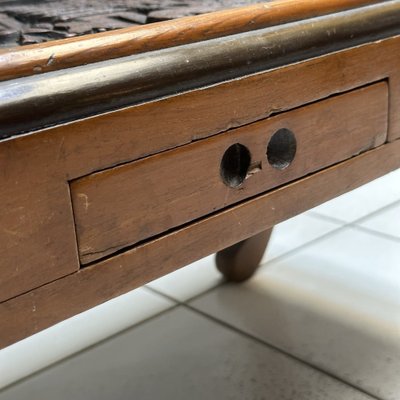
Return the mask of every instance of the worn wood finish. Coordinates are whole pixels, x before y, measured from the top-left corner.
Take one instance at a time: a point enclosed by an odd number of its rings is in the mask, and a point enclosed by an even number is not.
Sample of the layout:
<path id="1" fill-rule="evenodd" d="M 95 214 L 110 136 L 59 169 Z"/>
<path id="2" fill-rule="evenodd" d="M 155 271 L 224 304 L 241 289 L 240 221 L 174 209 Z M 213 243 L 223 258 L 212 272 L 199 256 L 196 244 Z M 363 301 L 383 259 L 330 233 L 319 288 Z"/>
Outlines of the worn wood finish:
<path id="1" fill-rule="evenodd" d="M 267 3 L 252 5 L 247 7 L 216 12 L 211 14 L 188 17 L 176 20 L 172 23 L 168 22 L 155 23 L 148 26 L 135 27 L 69 39 L 20 48 L 15 48 L 0 52 L 0 80 L 12 79 L 18 77 L 52 71 L 105 60 L 201 41 L 262 28 L 287 22 L 299 20 L 370 4 L 378 2 L 374 0 L 327 0 L 323 1 L 309 0 L 279 0 Z M 132 14 L 122 19 L 135 23 L 141 23 L 146 22 L 141 19 L 132 20 Z M 17 29 L 11 25 L 7 27 L 13 35 L 12 29 Z M 124 7 L 133 14 L 128 4 Z M 152 3 L 147 2 L 143 7 L 148 7 Z M 65 35 L 65 31 L 61 30 L 58 34 Z M 44 23 L 49 24 L 49 17 Z M 15 41 L 20 36 L 15 34 Z M 232 1 L 232 6 L 238 4 Z M 40 27 L 43 31 L 43 21 Z M 60 16 L 65 20 L 65 15 Z M 121 14 L 120 8 L 117 14 Z M 87 11 L 91 14 L 92 10 Z"/>
<path id="2" fill-rule="evenodd" d="M 388 102 L 387 84 L 383 82 L 368 87 L 335 97 L 221 134 L 215 137 L 132 163 L 87 176 L 72 183 L 71 190 L 81 261 L 85 264 L 115 252 L 122 248 L 163 232 L 247 198 L 353 156 L 361 152 L 384 143 L 387 136 Z M 251 152 L 250 164 L 243 173 L 248 175 L 241 186 L 237 188 L 228 187 L 221 177 L 221 161 L 226 150 L 237 142 L 243 145 Z M 290 129 L 294 134 L 297 145 L 296 155 L 290 166 L 284 169 L 277 169 L 268 162 L 266 154 L 268 144 L 275 133 L 283 128 Z"/>
<path id="3" fill-rule="evenodd" d="M 0 92 L 6 93 L 4 100 L 0 105 L 0 138 L 114 109 L 125 106 L 142 102 L 268 69 L 381 38 L 400 33 L 400 0 L 393 0 L 387 2 L 358 9 L 294 23 L 196 44 L 80 67 L 70 70 L 67 75 L 62 71 L 0 83 Z"/>
<path id="4" fill-rule="evenodd" d="M 0 197 L 1 206 L 0 215 L 0 302 L 78 270 L 79 266 L 69 188 L 64 176 L 62 165 L 62 138 L 54 136 L 42 140 L 32 135 L 17 141 L 12 140 L 0 142 L 0 180 L 1 184 Z"/>
<path id="5" fill-rule="evenodd" d="M 271 228 L 249 238 L 239 242 L 220 251 L 216 255 L 216 263 L 218 269 L 228 281 L 241 282 L 250 278 L 256 271 L 267 247 L 273 229 Z"/>
<path id="6" fill-rule="evenodd" d="M 184 94 L 90 118 L 42 131 L 63 138 L 67 178 L 71 180 L 87 174 L 162 151 L 190 143 L 269 116 L 281 112 L 380 80 L 388 79 L 390 103 L 389 112 L 389 137 L 391 141 L 400 136 L 400 91 L 394 82 L 399 82 L 400 48 L 400 36 L 338 52 L 251 76 L 223 83 L 204 89 L 195 90 Z M 372 65 L 370 60 L 381 60 Z"/>
<path id="7" fill-rule="evenodd" d="M 12 164 L 29 165 L 32 176 L 43 174 L 35 157 L 46 160 L 47 180 L 58 179 L 56 186 L 65 185 L 66 181 L 106 167 L 189 142 L 193 139 L 204 137 L 270 114 L 277 110 L 284 110 L 363 83 L 388 76 L 394 76 L 392 70 L 398 66 L 399 42 L 396 38 L 349 50 L 255 76 L 222 84 L 215 87 L 190 93 L 94 118 L 35 134 L 36 138 L 22 137 L 14 140 L 12 145 L 8 142 L 1 143 L 2 155 L 13 154 L 15 148 L 23 149 L 22 153 L 15 153 L 8 163 L 9 168 L 17 170 Z M 44 205 L 53 188 L 27 196 L 30 179 L 13 192 L 3 190 L 0 195 L 5 206 L 1 212 L 3 221 L 7 221 L 0 235 L 4 250 L 0 271 L 5 276 L 11 272 L 11 265 L 18 265 L 18 270 L 14 268 L 11 278 L 1 292 L 3 300 L 52 280 L 66 272 L 63 268 L 50 268 L 51 273 L 47 272 L 49 264 L 43 262 L 33 237 L 26 237 L 25 241 L 19 240 L 19 252 L 13 251 L 16 241 L 12 222 L 7 217 L 14 204 L 19 204 L 15 209 L 15 222 L 18 218 L 29 220 L 36 228 L 39 237 L 61 237 L 50 259 L 67 261 L 69 257 L 76 257 L 72 250 L 76 246 L 72 234 L 58 235 L 56 226 L 73 226 L 72 217 L 63 223 L 52 225 L 43 225 L 49 214 L 58 215 L 58 201 L 39 209 L 31 205 L 37 202 Z M 393 105 L 400 92 L 391 89 L 391 100 L 390 131 L 393 137 L 400 135 L 399 114 Z M 11 174 L 8 180 L 2 181 L 4 187 L 14 187 L 8 182 L 17 181 Z M 75 259 L 66 266 L 68 271 L 79 267 Z M 382 60 L 371 68 L 370 59 Z M 238 95 L 243 101 L 239 104 L 235 99 Z M 4 162 L 1 171 L 7 171 Z M 183 114 L 191 117 L 182 119 Z M 30 145 L 34 139 L 35 146 Z"/>
<path id="8" fill-rule="evenodd" d="M 77 270 L 79 266 L 76 242 L 73 230 L 74 223 L 68 196 L 68 181 L 104 169 L 189 143 L 274 114 L 379 80 L 388 79 L 390 103 L 389 114 L 389 141 L 400 136 L 400 124 L 398 79 L 400 60 L 400 37 L 393 37 L 385 40 L 338 52 L 284 67 L 168 98 L 94 117 L 7 140 L 0 141 L 0 178 L 3 189 L 0 193 L 0 201 L 3 206 L 0 211 L 2 254 L 0 261 L 0 274 L 6 281 L 0 289 L 0 302 Z M 35 235 L 27 235 L 26 225 L 20 224 L 17 231 L 18 221 L 29 221 L 29 226 L 34 227 Z M 30 186 L 42 179 L 41 184 L 35 189 Z M 371 60 L 381 61 L 371 64 Z"/>
<path id="9" fill-rule="evenodd" d="M 6 346 L 69 317 L 81 312 L 203 257 L 216 252 L 248 238 L 278 223 L 339 195 L 355 188 L 400 167 L 400 139 L 346 161 L 240 204 L 133 248 L 121 254 L 80 270 L 73 274 L 23 295 L 0 304 L 0 320 L 4 321 L 0 336 L 0 347 Z"/>

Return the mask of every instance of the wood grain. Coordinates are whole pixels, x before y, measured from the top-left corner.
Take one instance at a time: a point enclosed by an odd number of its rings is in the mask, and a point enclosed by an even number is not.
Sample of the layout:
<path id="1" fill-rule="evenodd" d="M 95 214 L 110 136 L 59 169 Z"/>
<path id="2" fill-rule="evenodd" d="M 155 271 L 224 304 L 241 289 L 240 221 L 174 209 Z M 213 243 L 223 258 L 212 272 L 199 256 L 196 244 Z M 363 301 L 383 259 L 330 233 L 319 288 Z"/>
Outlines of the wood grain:
<path id="1" fill-rule="evenodd" d="M 308 18 L 374 3 L 376 0 L 278 0 L 272 2 L 254 5 L 242 8 L 227 10 L 165 22 L 156 23 L 146 26 L 122 29 L 112 32 L 108 32 L 57 41 L 7 50 L 0 52 L 0 80 L 12 79 L 18 77 L 57 70 L 100 61 L 196 42 L 267 27 L 279 24 Z"/>
<path id="2" fill-rule="evenodd" d="M 399 91 L 400 37 L 395 37 L 326 55 L 284 67 L 171 97 L 59 126 L 42 130 L 31 135 L 23 135 L 11 139 L 0 141 L 0 182 L 3 188 L 0 192 L 0 200 L 4 207 L 0 210 L 2 254 L 0 262 L 0 274 L 4 279 L 0 294 L 0 302 L 77 270 L 79 266 L 73 218 L 68 190 L 68 182 L 94 172 L 187 144 L 275 114 L 383 79 L 388 79 L 390 103 L 389 112 L 389 141 L 400 137 Z M 371 64 L 371 59 L 381 61 Z"/>
<path id="3" fill-rule="evenodd" d="M 157 47 L 198 41 L 200 30 L 187 27 L 187 33 L 177 37 L 173 22 L 161 26 L 164 31 L 154 40 L 155 29 L 150 28 L 150 39 L 131 40 L 137 31 L 123 31 L 54 44 L 63 48 L 61 54 L 50 52 L 53 44 L 33 47 L 26 53 L 15 51 L 1 54 L 0 74 L 17 77 L 83 63 L 104 60 L 105 71 L 111 71 L 102 81 L 95 73 L 86 80 L 82 73 L 99 68 L 98 64 L 13 80 L 1 84 L 0 125 L 2 137 L 40 128 L 37 132 L 0 141 L 0 203 L 0 241 L 2 248 L 0 263 L 0 346 L 5 346 L 207 255 L 249 238 L 284 220 L 382 175 L 400 166 L 400 43 L 399 32 L 399 0 L 394 0 L 343 13 L 297 23 L 301 4 L 307 6 L 302 11 L 310 13 L 312 3 L 318 15 L 326 3 L 337 7 L 338 1 L 314 2 L 310 0 L 297 2 L 285 0 L 271 4 L 279 5 L 279 10 L 260 11 L 260 20 L 253 15 L 248 26 L 239 15 L 218 25 L 207 16 L 210 37 L 215 33 L 219 39 L 186 45 L 192 51 L 169 49 L 158 52 Z M 230 139 L 252 136 L 252 127 L 233 128 L 253 123 L 262 126 L 262 119 L 270 117 L 269 121 L 280 121 L 285 110 L 292 116 L 316 105 L 302 106 L 330 97 L 317 106 L 348 96 L 342 93 L 380 81 L 377 92 L 366 103 L 376 105 L 365 116 L 362 97 L 347 103 L 343 115 L 359 115 L 356 119 L 337 118 L 332 122 L 343 124 L 341 132 L 360 134 L 360 143 L 349 135 L 349 142 L 358 145 L 351 148 L 338 134 L 329 136 L 327 153 L 320 151 L 318 165 L 312 152 L 305 162 L 303 172 L 280 181 L 267 177 L 274 185 L 250 185 L 262 173 L 256 173 L 244 183 L 251 188 L 244 197 L 231 197 L 210 211 L 203 197 L 197 198 L 190 210 L 184 201 L 182 214 L 178 213 L 153 236 L 156 230 L 142 236 L 144 240 L 135 244 L 129 231 L 125 232 L 123 248 L 112 256 L 80 269 L 74 219 L 69 189 L 71 180 L 89 181 L 88 174 L 105 177 L 104 169 L 123 170 L 128 162 L 159 167 L 155 160 L 170 154 L 184 155 L 193 148 L 199 148 L 207 165 L 213 157 L 206 143 L 216 143 L 215 148 L 223 150 Z M 231 66 L 220 54 L 235 56 L 236 46 L 231 52 L 221 53 L 219 45 L 236 45 L 242 38 L 251 38 L 247 52 L 238 53 Z M 252 31 L 261 20 L 266 34 L 269 24 L 293 21 L 272 29 L 264 37 L 254 32 L 237 34 L 239 28 L 243 21 L 243 29 Z M 264 132 L 260 132 L 260 139 L 248 139 L 253 155 L 265 150 Z M 268 53 L 259 52 L 256 41 L 261 39 L 284 48 Z M 212 49 L 214 42 L 216 51 L 197 64 L 194 48 Z M 382 135 L 363 136 L 370 129 L 385 129 L 388 122 L 388 144 Z M 304 177 L 299 176 L 352 155 L 351 159 Z M 196 63 L 186 69 L 172 60 L 179 55 Z M 143 75 L 136 81 L 132 69 L 138 59 L 141 63 Z M 329 111 L 314 113 L 322 124 L 336 108 L 331 106 Z M 162 67 L 175 65 L 181 69 L 179 73 L 172 72 L 172 81 Z M 155 64 L 162 52 L 170 55 L 172 63 Z M 318 122 L 310 116 L 302 128 L 316 128 Z M 72 119 L 89 115 L 87 119 L 65 123 L 62 114 Z M 178 175 L 177 163 L 161 165 Z M 127 108 L 98 115 L 91 115 L 123 105 Z M 164 182 L 150 171 L 150 176 L 159 179 L 152 186 L 155 190 Z M 320 28 L 320 37 L 315 31 L 303 29 L 311 24 Z M 144 160 L 138 160 L 167 149 L 167 153 Z M 362 118 L 364 132 L 352 123 Z M 382 146 L 359 155 L 354 155 L 377 144 Z M 127 51 L 125 60 L 111 58 L 122 56 L 118 51 Z M 54 83 L 57 94 L 46 97 Z M 390 105 L 387 110 L 386 85 L 388 85 Z M 133 192 L 128 187 L 129 200 L 134 204 Z M 147 55 L 131 55 L 144 51 L 150 42 Z M 381 102 L 385 102 L 384 115 L 379 113 Z M 35 59 L 48 65 L 40 64 L 32 71 Z M 218 177 L 202 167 L 211 179 Z M 30 92 L 29 83 L 34 83 L 36 92 Z M 151 86 L 160 77 L 160 86 Z M 285 185 L 270 190 L 278 182 Z M 282 5 L 293 6 L 292 13 Z M 274 36 L 281 38 L 275 42 L 269 40 Z M 208 181 L 201 181 L 202 186 L 207 187 Z M 56 127 L 43 127 L 55 122 Z M 52 108 L 52 101 L 61 109 Z M 132 104 L 149 100 L 146 104 Z M 144 67 L 147 58 L 149 70 Z"/>
<path id="4" fill-rule="evenodd" d="M 222 83 L 205 89 L 201 89 L 94 117 L 46 130 L 47 134 L 63 137 L 67 179 L 71 180 L 109 167 L 144 157 L 162 151 L 187 144 L 275 114 L 383 79 L 388 79 L 390 96 L 389 121 L 389 137 L 393 140 L 400 135 L 400 114 L 396 106 L 400 100 L 400 90 L 392 82 L 399 82 L 400 48 L 400 37 L 396 37 L 338 52 L 251 76 Z M 379 63 L 371 64 L 371 60 L 378 59 Z"/>
<path id="5" fill-rule="evenodd" d="M 2 206 L 0 210 L 0 242 L 1 246 L 0 269 L 0 302 L 56 279 L 79 269 L 72 211 L 69 189 L 62 166 L 62 136 L 42 137 L 38 136 L 29 136 L 16 140 L 0 142 L 0 201 Z"/>
<path id="6" fill-rule="evenodd" d="M 226 133 L 148 158 L 88 176 L 71 183 L 71 190 L 81 262 L 86 264 L 133 244 L 252 196 L 343 160 L 384 143 L 387 137 L 388 101 L 387 83 L 383 82 L 276 116 Z M 247 178 L 239 188 L 228 188 L 220 177 L 220 164 L 224 152 L 236 142 L 247 147 L 251 154 L 251 166 Z M 267 146 L 273 134 L 283 128 L 289 129 L 294 133 L 297 143 L 297 152 L 292 164 L 283 170 L 277 169 L 269 164 L 266 156 Z"/>
<path id="7" fill-rule="evenodd" d="M 66 75 L 64 71 L 51 72 L 47 74 L 0 83 L 0 92 L 6 93 L 4 101 L 0 103 L 0 114 L 1 138 L 115 109 L 121 107 L 139 103 L 209 85 L 305 59 L 400 33 L 400 0 L 393 0 L 368 7 L 280 26 L 274 29 L 266 29 L 165 50 L 71 69 Z"/>
<path id="8" fill-rule="evenodd" d="M 0 319 L 2 323 L 0 334 L 0 347 L 6 346 L 56 323 L 175 270 L 196 260 L 246 239 L 286 219 L 294 216 L 319 204 L 368 182 L 400 167 L 400 139 L 324 170 L 225 210 L 210 217 L 201 220 L 92 266 L 83 269 L 73 274 L 23 295 L 0 304 Z"/>

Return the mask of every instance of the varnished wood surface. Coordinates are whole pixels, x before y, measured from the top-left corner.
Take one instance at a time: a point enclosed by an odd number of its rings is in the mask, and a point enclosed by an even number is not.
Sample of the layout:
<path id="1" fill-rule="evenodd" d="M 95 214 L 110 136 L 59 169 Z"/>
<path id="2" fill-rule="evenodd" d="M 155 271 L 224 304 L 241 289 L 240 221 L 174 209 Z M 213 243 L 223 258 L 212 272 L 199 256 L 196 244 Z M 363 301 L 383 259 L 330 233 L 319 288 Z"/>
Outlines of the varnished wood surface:
<path id="1" fill-rule="evenodd" d="M 0 197 L 2 204 L 0 215 L 0 302 L 78 270 L 80 266 L 76 250 L 76 242 L 69 187 L 65 179 L 65 172 L 61 166 L 62 149 L 60 139 L 55 136 L 41 140 L 29 135 L 21 141 L 10 140 L 0 144 Z"/>
<path id="2" fill-rule="evenodd" d="M 216 252 L 248 238 L 280 222 L 361 185 L 400 167 L 400 139 L 332 167 L 230 208 L 222 212 L 201 220 L 99 263 L 82 269 L 66 277 L 0 304 L 0 320 L 4 323 L 0 332 L 0 347 L 6 346 L 56 323 L 175 270 L 205 256 Z"/>
<path id="3" fill-rule="evenodd" d="M 388 94 L 387 84 L 383 82 L 272 117 L 168 152 L 91 175 L 71 183 L 71 191 L 81 262 L 86 264 L 133 244 L 257 194 L 273 188 L 382 144 L 387 140 Z M 247 178 L 239 188 L 227 187 L 220 176 L 220 165 L 224 152 L 236 142 L 247 147 L 251 156 L 251 164 Z M 283 128 L 292 130 L 297 142 L 297 150 L 293 162 L 283 170 L 277 169 L 270 165 L 267 159 L 267 146 L 273 134 Z"/>
<path id="4" fill-rule="evenodd" d="M 400 0 L 394 0 L 359 9 L 280 26 L 276 28 L 257 31 L 152 53 L 81 67 L 69 70 L 67 75 L 61 71 L 0 83 L 0 92 L 5 94 L 4 100 L 0 105 L 0 138 L 18 134 L 50 125 L 149 100 L 204 86 L 319 55 L 325 53 L 400 33 Z"/>
<path id="5" fill-rule="evenodd" d="M 0 52 L 0 80 L 47 72 L 59 69 L 121 57 L 139 53 L 201 41 L 303 19 L 378 2 L 374 0 L 277 0 L 246 7 L 179 19 L 172 22 L 165 22 L 85 36 L 7 50 Z M 103 24 L 105 30 L 127 23 L 143 23 L 155 20 L 161 16 L 162 12 L 145 13 L 153 7 L 158 10 L 164 8 L 168 12 L 171 8 L 168 1 L 133 2 L 119 0 L 110 4 L 106 2 L 97 2 L 94 8 L 83 5 L 78 8 L 68 1 L 53 3 L 52 8 L 42 0 L 43 6 L 33 5 L 18 10 L 16 1 L 0 6 L 0 11 L 6 11 L 3 18 L 4 34 L 3 41 L 26 43 L 77 34 L 99 29 L 96 25 Z M 183 3 L 176 14 L 169 12 L 169 18 L 231 7 L 242 3 L 240 1 L 228 0 L 203 3 L 200 9 L 198 3 L 189 2 Z M 27 38 L 20 34 L 24 28 Z M 242 4 L 249 4 L 253 1 L 247 1 Z"/>
<path id="6" fill-rule="evenodd" d="M 69 180 L 103 169 L 196 141 L 269 116 L 281 112 L 383 79 L 389 79 L 389 136 L 391 140 L 400 136 L 400 93 L 398 64 L 400 64 L 400 36 L 382 41 L 339 52 L 252 76 L 224 83 L 202 90 L 197 90 L 177 96 L 133 107 L 47 130 L 48 134 L 52 134 L 65 138 L 63 146 L 65 150 Z M 371 64 L 371 60 L 379 60 L 379 63 Z"/>
<path id="7" fill-rule="evenodd" d="M 256 271 L 267 247 L 273 229 L 271 228 L 220 251 L 216 255 L 216 263 L 218 269 L 228 281 L 241 282 L 250 278 Z"/>
<path id="8" fill-rule="evenodd" d="M 400 38 L 395 37 L 349 49 L 273 70 L 175 96 L 56 127 L 46 129 L 31 135 L 20 136 L 0 142 L 0 182 L 3 188 L 0 192 L 0 199 L 2 206 L 0 210 L 2 255 L 0 259 L 0 275 L 2 279 L 0 290 L 1 302 L 77 270 L 79 265 L 71 202 L 68 190 L 68 182 L 94 172 L 151 155 L 161 151 L 184 145 L 272 115 L 380 80 L 387 80 L 389 87 L 389 141 L 400 136 L 400 88 L 399 84 Z M 373 59 L 381 62 L 371 63 Z"/>

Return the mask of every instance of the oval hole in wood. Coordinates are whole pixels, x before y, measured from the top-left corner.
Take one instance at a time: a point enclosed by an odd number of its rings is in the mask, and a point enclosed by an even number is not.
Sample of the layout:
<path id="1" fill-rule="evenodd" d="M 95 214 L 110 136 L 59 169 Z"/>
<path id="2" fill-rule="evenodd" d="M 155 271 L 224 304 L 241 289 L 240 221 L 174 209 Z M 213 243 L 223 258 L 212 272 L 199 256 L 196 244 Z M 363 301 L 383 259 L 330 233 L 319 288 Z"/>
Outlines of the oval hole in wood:
<path id="1" fill-rule="evenodd" d="M 241 144 L 237 143 L 230 146 L 225 152 L 222 158 L 220 169 L 220 173 L 223 180 L 226 185 L 233 188 L 237 187 L 241 185 L 245 179 L 249 168 L 251 159 L 251 155 L 247 147 Z"/>
<path id="2" fill-rule="evenodd" d="M 283 127 L 273 134 L 268 144 L 267 149 L 267 156 L 269 164 L 274 168 L 282 170 L 286 168 L 291 164 L 295 157 L 297 146 L 296 138 L 292 131 Z"/>

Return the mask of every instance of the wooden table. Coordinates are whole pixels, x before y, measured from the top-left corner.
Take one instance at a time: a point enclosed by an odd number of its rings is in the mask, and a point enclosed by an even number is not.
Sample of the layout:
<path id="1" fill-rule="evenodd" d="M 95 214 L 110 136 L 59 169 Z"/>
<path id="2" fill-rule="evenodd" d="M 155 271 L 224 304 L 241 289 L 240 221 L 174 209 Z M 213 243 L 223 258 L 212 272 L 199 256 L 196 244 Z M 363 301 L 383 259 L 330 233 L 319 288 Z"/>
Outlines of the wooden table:
<path id="1" fill-rule="evenodd" d="M 274 225 L 400 167 L 400 0 L 382 2 L 354 0 L 279 0 L 267 3 L 216 1 L 197 10 L 191 2 L 177 10 L 175 2 L 148 2 L 118 1 L 106 12 L 93 0 L 91 8 L 74 8 L 68 0 L 61 11 L 45 1 L 30 6 L 18 0 L 0 6 L 1 42 L 4 48 L 0 52 L 0 209 L 0 348 L 10 344 L 210 254 L 217 253 L 217 266 L 228 279 L 243 281 L 256 270 Z M 191 14 L 200 15 L 149 24 L 145 23 Z M 122 22 L 138 25 L 117 30 Z M 244 3 L 244 8 L 226 9 Z M 202 12 L 223 9 L 208 15 Z"/>

